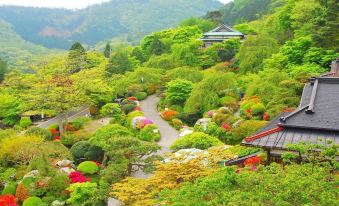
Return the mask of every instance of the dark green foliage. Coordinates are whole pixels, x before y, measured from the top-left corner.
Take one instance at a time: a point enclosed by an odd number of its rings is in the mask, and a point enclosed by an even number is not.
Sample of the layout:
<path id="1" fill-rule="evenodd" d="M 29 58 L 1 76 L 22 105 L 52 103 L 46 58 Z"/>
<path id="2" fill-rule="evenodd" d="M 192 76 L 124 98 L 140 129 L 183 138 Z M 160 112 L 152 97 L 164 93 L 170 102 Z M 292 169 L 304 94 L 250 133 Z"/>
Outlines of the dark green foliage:
<path id="1" fill-rule="evenodd" d="M 107 44 L 106 44 L 104 52 L 104 56 L 107 58 L 110 58 L 112 48 L 111 50 L 111 47 L 109 43 Z"/>
<path id="2" fill-rule="evenodd" d="M 7 70 L 7 63 L 0 58 L 0 82 L 1 84 L 4 79 L 5 74 Z"/>
<path id="3" fill-rule="evenodd" d="M 77 163 L 84 160 L 101 161 L 103 156 L 103 152 L 101 148 L 97 146 L 95 146 L 91 144 L 87 141 L 79 141 L 72 146 L 70 150 L 76 162 Z"/>
<path id="4" fill-rule="evenodd" d="M 153 34 L 152 35 L 146 36 L 143 40 L 141 44 L 141 48 L 145 55 L 149 57 L 152 55 L 160 55 L 164 52 L 165 46 L 160 40 L 158 36 Z"/>
<path id="5" fill-rule="evenodd" d="M 29 129 L 25 132 L 25 135 L 32 136 L 39 136 L 45 139 L 46 140 L 52 140 L 52 135 L 50 131 L 50 130 L 45 129 L 37 127 L 33 127 Z"/>
<path id="6" fill-rule="evenodd" d="M 106 182 L 110 184 L 115 183 L 119 181 L 128 175 L 128 160 L 124 159 L 117 159 L 112 163 L 108 165 L 104 169 L 100 170 L 100 180 Z"/>
<path id="7" fill-rule="evenodd" d="M 121 107 L 122 111 L 126 114 L 128 114 L 133 111 L 134 111 L 137 106 L 134 104 L 126 104 Z"/>
<path id="8" fill-rule="evenodd" d="M 146 60 L 143 53 L 142 52 L 140 48 L 141 47 L 135 47 L 130 55 L 142 63 L 144 63 Z"/>
<path id="9" fill-rule="evenodd" d="M 109 61 L 109 63 L 106 67 L 106 71 L 108 75 L 119 74 L 124 74 L 124 73 L 132 70 L 133 68 L 133 66 L 130 61 L 127 53 L 123 52 L 120 51 L 112 55 Z"/>

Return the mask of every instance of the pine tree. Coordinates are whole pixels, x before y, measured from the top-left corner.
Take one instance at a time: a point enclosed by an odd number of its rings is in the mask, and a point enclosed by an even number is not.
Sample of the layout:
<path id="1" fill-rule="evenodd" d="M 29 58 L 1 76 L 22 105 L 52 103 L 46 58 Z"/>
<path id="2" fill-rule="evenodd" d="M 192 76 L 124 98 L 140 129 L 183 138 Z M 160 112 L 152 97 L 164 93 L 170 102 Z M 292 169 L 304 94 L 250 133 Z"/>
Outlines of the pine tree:
<path id="1" fill-rule="evenodd" d="M 133 66 L 129 59 L 129 57 L 127 53 L 123 52 L 117 52 L 110 58 L 109 63 L 106 68 L 106 70 L 109 75 L 116 74 L 123 74 L 128 71 L 131 71 L 133 68 Z"/>
<path id="2" fill-rule="evenodd" d="M 111 53 L 111 47 L 109 43 L 107 43 L 104 51 L 104 56 L 107 58 L 109 58 Z"/>

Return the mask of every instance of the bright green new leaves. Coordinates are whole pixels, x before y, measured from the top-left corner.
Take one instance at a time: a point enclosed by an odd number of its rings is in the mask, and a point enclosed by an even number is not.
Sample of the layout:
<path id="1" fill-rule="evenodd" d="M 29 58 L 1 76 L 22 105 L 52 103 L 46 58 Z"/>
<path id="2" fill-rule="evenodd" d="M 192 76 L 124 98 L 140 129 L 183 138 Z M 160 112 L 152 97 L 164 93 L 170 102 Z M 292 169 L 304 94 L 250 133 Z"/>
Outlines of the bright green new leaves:
<path id="1" fill-rule="evenodd" d="M 213 146 L 219 146 L 224 144 L 217 138 L 201 132 L 196 132 L 185 136 L 184 137 L 177 140 L 171 145 L 171 149 L 175 151 L 182 149 L 188 149 L 192 148 L 201 149 L 207 149 Z"/>
<path id="2" fill-rule="evenodd" d="M 167 85 L 167 94 L 166 98 L 170 103 L 175 104 L 182 105 L 190 95 L 191 92 L 193 88 L 193 86 L 192 82 L 185 80 L 179 79 L 171 81 Z"/>

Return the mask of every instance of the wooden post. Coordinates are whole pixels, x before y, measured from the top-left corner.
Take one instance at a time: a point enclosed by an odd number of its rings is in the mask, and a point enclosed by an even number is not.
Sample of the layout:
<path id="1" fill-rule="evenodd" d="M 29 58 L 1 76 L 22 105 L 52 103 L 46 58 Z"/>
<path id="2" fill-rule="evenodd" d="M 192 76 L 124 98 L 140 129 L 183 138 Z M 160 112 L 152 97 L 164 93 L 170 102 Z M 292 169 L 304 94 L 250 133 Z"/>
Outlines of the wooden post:
<path id="1" fill-rule="evenodd" d="M 266 150 L 267 156 L 266 166 L 267 164 L 268 166 L 271 162 L 271 150 L 269 149 Z"/>

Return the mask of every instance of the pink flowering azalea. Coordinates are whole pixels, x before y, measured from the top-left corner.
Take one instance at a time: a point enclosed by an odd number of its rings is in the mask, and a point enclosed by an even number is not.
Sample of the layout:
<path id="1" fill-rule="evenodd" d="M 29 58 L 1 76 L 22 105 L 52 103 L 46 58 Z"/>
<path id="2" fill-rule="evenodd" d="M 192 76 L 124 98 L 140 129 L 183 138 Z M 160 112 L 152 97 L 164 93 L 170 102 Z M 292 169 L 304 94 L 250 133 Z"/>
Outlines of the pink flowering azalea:
<path id="1" fill-rule="evenodd" d="M 214 110 L 211 110 L 207 112 L 207 117 L 211 118 L 213 116 L 214 112 Z"/>

